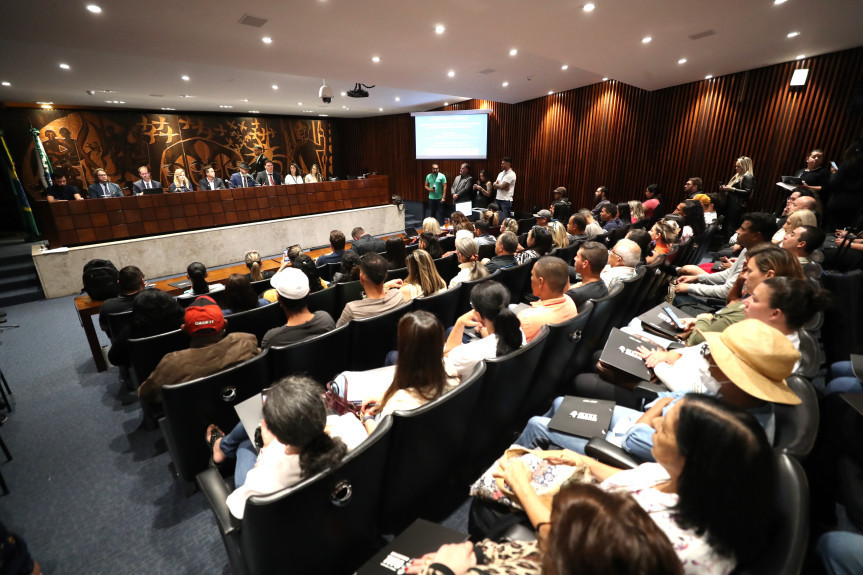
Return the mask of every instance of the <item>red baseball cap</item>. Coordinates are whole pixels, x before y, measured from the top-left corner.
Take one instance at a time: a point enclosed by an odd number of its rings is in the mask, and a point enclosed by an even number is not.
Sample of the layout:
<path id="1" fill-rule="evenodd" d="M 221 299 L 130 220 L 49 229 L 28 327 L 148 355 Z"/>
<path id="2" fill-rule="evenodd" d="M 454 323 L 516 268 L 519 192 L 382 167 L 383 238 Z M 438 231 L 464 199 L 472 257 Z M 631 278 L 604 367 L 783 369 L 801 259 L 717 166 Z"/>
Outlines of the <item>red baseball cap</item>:
<path id="1" fill-rule="evenodd" d="M 221 309 L 217 303 L 209 296 L 200 296 L 194 300 L 194 302 L 187 307 L 184 314 L 184 331 L 190 335 L 197 335 L 199 331 L 212 330 L 217 333 L 221 331 L 225 325 L 224 317 Z"/>

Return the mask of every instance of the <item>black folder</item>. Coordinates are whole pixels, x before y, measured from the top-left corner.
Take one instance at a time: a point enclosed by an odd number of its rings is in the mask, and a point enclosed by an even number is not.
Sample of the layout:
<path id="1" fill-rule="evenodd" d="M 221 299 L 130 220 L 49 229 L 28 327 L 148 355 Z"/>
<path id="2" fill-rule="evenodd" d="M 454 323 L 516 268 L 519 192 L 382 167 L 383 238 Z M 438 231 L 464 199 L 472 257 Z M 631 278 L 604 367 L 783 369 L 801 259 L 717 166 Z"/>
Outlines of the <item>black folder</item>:
<path id="1" fill-rule="evenodd" d="M 639 379 L 647 381 L 651 380 L 651 374 L 644 361 L 637 353 L 637 347 L 643 346 L 651 350 L 663 350 L 663 347 L 648 339 L 640 336 L 627 334 L 617 328 L 613 328 L 600 357 L 599 361 L 606 366 L 623 371 Z"/>
<path id="2" fill-rule="evenodd" d="M 446 544 L 463 542 L 467 540 L 468 535 L 422 519 L 418 519 L 383 549 L 376 554 L 357 571 L 355 575 L 391 575 L 402 573 L 412 560 L 418 558 L 427 553 L 436 552 L 441 545 Z"/>
<path id="3" fill-rule="evenodd" d="M 692 316 L 673 306 L 666 303 L 662 303 L 651 309 L 638 317 L 645 331 L 649 331 L 667 339 L 675 339 L 682 330 L 679 330 L 668 315 L 664 312 L 663 307 L 670 307 L 672 310 L 680 319 L 691 318 Z"/>
<path id="4" fill-rule="evenodd" d="M 611 421 L 613 409 L 615 405 L 614 401 L 566 396 L 548 424 L 548 428 L 552 430 L 589 439 L 596 436 L 605 437 Z"/>

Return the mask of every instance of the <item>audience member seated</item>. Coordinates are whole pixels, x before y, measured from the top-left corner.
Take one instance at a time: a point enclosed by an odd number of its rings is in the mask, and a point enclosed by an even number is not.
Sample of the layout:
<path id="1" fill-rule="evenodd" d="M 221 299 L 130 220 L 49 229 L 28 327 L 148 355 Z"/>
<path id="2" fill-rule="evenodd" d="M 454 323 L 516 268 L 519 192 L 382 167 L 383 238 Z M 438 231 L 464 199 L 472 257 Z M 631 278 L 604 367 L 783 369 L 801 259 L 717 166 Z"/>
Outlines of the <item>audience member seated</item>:
<path id="1" fill-rule="evenodd" d="M 826 233 L 818 227 L 809 225 L 804 225 L 790 230 L 785 236 L 779 246 L 788 251 L 794 255 L 802 265 L 810 264 L 810 257 L 812 253 L 823 245 L 826 238 Z"/>
<path id="2" fill-rule="evenodd" d="M 439 274 L 429 253 L 421 249 L 416 249 L 409 254 L 406 260 L 408 275 L 404 281 L 398 280 L 399 290 L 406 303 L 417 297 L 427 297 L 435 294 L 447 288 L 446 283 Z"/>
<path id="3" fill-rule="evenodd" d="M 786 234 L 792 230 L 802 226 L 817 226 L 817 219 L 813 211 L 807 210 L 798 210 L 791 213 L 785 221 L 781 228 L 772 236 L 772 243 L 780 245 Z"/>
<path id="4" fill-rule="evenodd" d="M 232 314 L 257 308 L 257 307 L 271 303 L 262 297 L 258 297 L 248 278 L 241 274 L 232 274 L 228 279 L 225 285 L 225 292 L 223 314 L 227 316 Z"/>
<path id="5" fill-rule="evenodd" d="M 637 272 L 636 267 L 641 256 L 641 250 L 637 244 L 632 240 L 622 239 L 617 242 L 613 248 L 609 250 L 608 265 L 601 271 L 600 276 L 602 280 L 605 284 L 609 292 L 619 283 L 635 276 Z"/>
<path id="6" fill-rule="evenodd" d="M 262 269 L 262 262 L 260 254 L 256 251 L 253 250 L 246 253 L 244 257 L 244 262 L 250 272 L 245 277 L 253 282 L 260 281 L 271 278 L 276 272 L 272 270 L 264 271 Z"/>
<path id="7" fill-rule="evenodd" d="M 600 213 L 600 218 L 603 223 L 602 228 L 605 233 L 621 228 L 624 224 L 618 216 L 618 208 L 616 204 L 609 203 L 603 206 Z"/>
<path id="8" fill-rule="evenodd" d="M 318 269 L 314 261 L 311 257 L 305 254 L 299 254 L 292 262 L 292 266 L 300 270 L 307 275 L 309 281 L 310 293 L 314 293 L 326 288 L 328 286 L 320 277 Z"/>
<path id="9" fill-rule="evenodd" d="M 599 223 L 596 222 L 590 210 L 584 209 L 577 213 L 585 218 L 586 224 L 584 230 L 590 240 L 605 233 Z"/>
<path id="10" fill-rule="evenodd" d="M 444 352 L 446 365 L 449 371 L 454 371 L 463 380 L 471 374 L 478 363 L 486 359 L 505 355 L 520 348 L 526 340 L 517 317 L 509 308 L 511 294 L 506 287 L 495 281 L 485 281 L 475 286 L 470 294 L 471 310 L 459 317 L 448 336 Z M 473 328 L 478 338 L 464 343 L 465 332 L 466 328 Z"/>
<path id="11" fill-rule="evenodd" d="M 332 282 L 333 284 L 350 282 L 359 280 L 359 264 L 362 258 L 355 251 L 347 251 L 341 261 L 341 265 L 339 271 L 334 274 Z"/>
<path id="12" fill-rule="evenodd" d="M 263 406 L 263 418 L 260 423 L 261 446 L 254 446 L 241 422 L 227 436 L 213 423 L 207 428 L 206 439 L 212 450 L 213 463 L 224 466 L 229 459 L 234 459 L 234 491 L 227 497 L 227 505 L 234 518 L 243 519 L 245 504 L 249 497 L 271 494 L 299 483 L 303 479 L 338 464 L 348 450 L 340 438 L 329 436 L 325 430 L 327 418 L 324 403 L 321 398 L 322 387 L 310 377 L 294 374 L 281 380 L 267 390 Z"/>
<path id="13" fill-rule="evenodd" d="M 313 164 L 310 169 L 310 172 L 306 175 L 304 179 L 305 183 L 318 183 L 324 181 L 324 177 L 320 172 L 317 164 Z"/>
<path id="14" fill-rule="evenodd" d="M 53 181 L 52 185 L 48 187 L 45 193 L 46 198 L 49 202 L 62 201 L 79 200 L 83 199 L 79 191 L 76 186 L 67 183 L 67 176 L 62 173 L 55 173 L 53 177 Z"/>
<path id="15" fill-rule="evenodd" d="M 533 259 L 540 258 L 552 250 L 552 237 L 547 227 L 536 225 L 528 232 L 526 244 L 528 248 L 515 254 L 515 260 L 518 265 L 525 263 Z"/>
<path id="16" fill-rule="evenodd" d="M 437 219 L 432 217 L 424 218 L 422 225 L 423 232 L 428 232 L 436 236 L 440 236 L 442 234 L 442 230 L 440 224 Z"/>
<path id="17" fill-rule="evenodd" d="M 656 414 L 643 424 L 656 433 L 652 453 L 657 463 L 646 463 L 630 470 L 621 470 L 566 450 L 551 454 L 550 464 L 585 465 L 604 491 L 627 492 L 644 508 L 670 540 L 686 574 L 730 573 L 738 562 L 751 562 L 760 555 L 774 530 L 776 474 L 772 449 L 763 429 L 751 415 L 714 397 L 693 394 L 678 402 L 662 415 Z M 531 487 L 529 473 L 521 462 L 506 461 L 497 472 L 514 492 L 532 522 L 538 527 L 549 520 L 548 509 Z"/>
<path id="18" fill-rule="evenodd" d="M 500 233 L 508 231 L 518 235 L 518 227 L 519 229 L 518 221 L 515 219 L 510 217 L 503 220 L 500 225 Z"/>
<path id="19" fill-rule="evenodd" d="M 353 241 L 351 249 L 361 256 L 369 252 L 380 253 L 384 252 L 386 248 L 385 242 L 366 233 L 362 227 L 355 227 L 351 233 Z"/>
<path id="20" fill-rule="evenodd" d="M 816 551 L 820 558 L 827 575 L 852 575 L 863 571 L 863 534 L 840 530 L 826 533 L 817 540 Z"/>
<path id="21" fill-rule="evenodd" d="M 565 225 L 568 221 L 573 212 L 573 206 L 571 202 L 567 197 L 567 190 L 563 187 L 557 187 L 553 192 L 553 199 L 549 209 L 553 216 L 554 220 L 560 222 Z"/>
<path id="22" fill-rule="evenodd" d="M 237 164 L 238 172 L 232 174 L 229 181 L 230 187 L 235 188 L 255 187 L 259 185 L 249 172 L 249 165 L 245 162 L 240 162 Z"/>
<path id="23" fill-rule="evenodd" d="M 710 225 L 716 222 L 718 215 L 715 210 L 715 199 L 709 194 L 700 193 L 695 195 L 692 199 L 700 202 L 701 203 L 704 216 L 705 225 Z"/>
<path id="24" fill-rule="evenodd" d="M 206 280 L 208 273 L 204 264 L 200 262 L 192 262 L 187 268 L 187 272 L 186 276 L 191 282 L 191 287 L 183 292 L 182 296 L 197 296 L 219 291 L 223 290 L 225 286 L 219 283 L 212 284 L 208 284 Z"/>
<path id="25" fill-rule="evenodd" d="M 359 279 L 365 293 L 365 299 L 352 301 L 347 303 L 337 323 L 337 328 L 354 319 L 372 317 L 406 304 L 398 289 L 390 290 L 386 283 L 387 265 L 385 258 L 376 253 L 366 253 L 360 260 L 359 269 Z"/>
<path id="26" fill-rule="evenodd" d="M 660 185 L 656 184 L 649 184 L 645 190 L 645 201 L 642 202 L 642 206 L 646 220 L 653 221 L 658 219 L 663 215 L 664 215 L 662 207 L 662 189 Z"/>
<path id="27" fill-rule="evenodd" d="M 283 185 L 283 180 L 281 174 L 274 171 L 274 166 L 272 161 L 266 159 L 263 171 L 258 171 L 255 177 L 258 185 L 263 186 L 268 186 Z"/>
<path id="28" fill-rule="evenodd" d="M 108 353 L 108 360 L 112 365 L 121 366 L 128 366 L 131 362 L 129 355 L 127 343 L 129 339 L 143 338 L 179 329 L 183 323 L 183 311 L 175 298 L 168 294 L 159 290 L 150 288 L 142 291 L 134 298 L 131 324 L 123 328 L 119 334 L 113 334 L 112 345 Z"/>
<path id="29" fill-rule="evenodd" d="M 551 235 L 553 248 L 561 248 L 568 247 L 570 244 L 569 238 L 564 225 L 558 221 L 553 221 L 548 223 L 547 227 Z"/>
<path id="30" fill-rule="evenodd" d="M 630 223 L 634 225 L 637 224 L 645 219 L 645 216 L 642 204 L 639 200 L 632 200 L 628 202 L 630 214 Z"/>
<path id="31" fill-rule="evenodd" d="M 699 200 L 689 199 L 678 204 L 673 213 L 683 218 L 683 227 L 678 241 L 683 242 L 689 238 L 694 237 L 696 240 L 702 237 L 706 228 L 703 206 Z"/>
<path id="32" fill-rule="evenodd" d="M 414 311 L 402 317 L 398 325 L 397 358 L 391 383 L 382 386 L 370 385 L 367 393 L 360 393 L 364 398 L 361 411 L 361 421 L 370 435 L 383 417 L 396 411 L 414 409 L 440 397 L 459 383 L 458 376 L 447 371 L 443 361 L 444 329 L 437 317 L 427 311 Z"/>
<path id="33" fill-rule="evenodd" d="M 453 288 L 465 281 L 473 281 L 487 276 L 488 272 L 485 265 L 483 265 L 479 259 L 477 242 L 470 238 L 461 238 L 456 240 L 456 252 L 459 263 L 459 272 L 450 282 L 448 287 Z"/>
<path id="34" fill-rule="evenodd" d="M 302 341 L 310 337 L 325 333 L 335 328 L 335 323 L 332 317 L 326 311 L 320 310 L 313 313 L 308 310 L 309 278 L 300 270 L 293 268 L 288 268 L 283 270 L 270 280 L 277 293 L 277 300 L 287 319 L 286 325 L 268 330 L 262 340 L 261 347 L 265 349 L 271 346 L 283 346 Z"/>
<path id="35" fill-rule="evenodd" d="M 199 190 L 203 191 L 205 190 L 226 189 L 225 183 L 222 179 L 215 176 L 215 169 L 211 166 L 205 166 L 203 170 L 204 177 L 199 182 Z"/>
<path id="36" fill-rule="evenodd" d="M 474 227 L 465 214 L 461 212 L 456 211 L 451 214 L 451 224 L 452 228 L 451 232 L 452 234 L 456 233 L 460 229 L 467 229 L 473 233 Z"/>
<path id="37" fill-rule="evenodd" d="M 319 256 L 315 262 L 318 267 L 322 267 L 330 263 L 340 262 L 345 253 L 346 239 L 344 233 L 339 230 L 331 230 L 329 237 L 329 241 L 332 252 Z"/>
<path id="38" fill-rule="evenodd" d="M 632 229 L 626 233 L 625 238 L 634 241 L 638 246 L 641 251 L 641 256 L 636 268 L 646 265 L 646 258 L 651 252 L 652 241 L 650 233 L 646 230 L 642 229 Z"/>
<path id="39" fill-rule="evenodd" d="M 500 208 L 496 202 L 492 202 L 488 204 L 487 209 L 482 215 L 482 219 L 487 222 L 491 226 L 497 226 L 501 224 L 500 215 Z"/>
<path id="40" fill-rule="evenodd" d="M 178 384 L 210 375 L 251 358 L 260 353 L 256 336 L 248 333 L 225 333 L 226 321 L 217 303 L 208 296 L 200 296 L 186 308 L 182 328 L 190 337 L 190 348 L 169 353 L 163 357 L 155 369 L 137 390 L 140 399 L 161 404 L 161 388 L 166 385 Z"/>
<path id="41" fill-rule="evenodd" d="M 581 276 L 581 281 L 573 285 L 566 293 L 578 309 L 589 300 L 602 298 L 609 294 L 606 284 L 601 279 L 600 274 L 607 264 L 609 251 L 603 244 L 589 240 L 581 245 L 574 260 L 575 272 Z"/>
<path id="42" fill-rule="evenodd" d="M 576 213 L 571 216 L 567 225 L 567 229 L 570 245 L 587 241 L 590 237 L 586 230 L 587 226 L 587 221 L 584 215 L 580 213 Z"/>
<path id="43" fill-rule="evenodd" d="M 443 252 L 438 235 L 428 231 L 424 231 L 419 235 L 418 248 L 427 252 L 434 259 L 438 259 L 443 256 Z"/>
<path id="44" fill-rule="evenodd" d="M 490 234 L 490 227 L 488 223 L 482 220 L 478 220 L 474 226 L 477 246 L 494 244 L 496 242 L 496 238 Z M 517 229 L 517 222 L 516 224 L 516 231 Z"/>
<path id="45" fill-rule="evenodd" d="M 669 219 L 664 218 L 657 221 L 650 230 L 649 234 L 653 244 L 653 253 L 645 258 L 646 264 L 651 264 L 661 255 L 667 255 L 670 251 L 671 247 L 676 241 L 680 232 L 678 224 L 674 221 Z"/>
<path id="46" fill-rule="evenodd" d="M 385 241 L 386 249 L 386 258 L 388 262 L 388 270 L 400 269 L 406 267 L 406 249 L 403 240 L 399 237 L 390 237 Z"/>
<path id="47" fill-rule="evenodd" d="M 533 215 L 535 219 L 535 225 L 543 227 L 547 226 L 552 217 L 550 210 L 543 209 L 534 214 Z"/>
<path id="48" fill-rule="evenodd" d="M 88 195 L 90 199 L 103 198 L 112 198 L 123 197 L 123 193 L 121 189 L 116 183 L 110 182 L 107 172 L 103 168 L 98 168 L 93 172 L 98 181 L 89 186 L 88 191 Z"/>
<path id="49" fill-rule="evenodd" d="M 565 483 L 553 499 L 550 511 L 542 503 L 528 509 L 529 518 L 537 527 L 537 541 L 507 541 L 499 543 L 488 539 L 477 542 L 444 545 L 434 553 L 427 554 L 414 561 L 416 572 L 426 575 L 448 575 L 452 573 L 486 574 L 507 573 L 522 575 L 537 574 L 592 573 L 654 575 L 683 575 L 683 568 L 672 544 L 658 522 L 628 493 L 618 492 L 583 483 Z M 535 501 L 529 494 L 531 474 L 521 462 L 512 462 L 499 472 L 501 478 L 515 484 L 526 483 L 518 488 L 528 501 Z"/>
<path id="50" fill-rule="evenodd" d="M 193 191 L 192 182 L 186 178 L 185 171 L 181 168 L 177 168 L 174 172 L 173 180 L 169 188 L 169 193 L 186 192 Z"/>
<path id="51" fill-rule="evenodd" d="M 99 324 L 102 331 L 109 332 L 108 318 L 109 314 L 119 313 L 130 310 L 133 308 L 135 298 L 137 294 L 145 289 L 144 273 L 136 266 L 126 266 L 119 271 L 118 276 L 119 296 L 105 300 L 102 304 L 99 315 Z M 117 334 L 111 334 L 112 338 Z"/>
<path id="52" fill-rule="evenodd" d="M 850 360 L 835 362 L 830 365 L 827 378 L 829 380 L 824 390 L 824 395 L 829 395 L 839 393 L 859 393 L 863 392 L 863 384 L 857 374 L 855 374 L 852 364 Z"/>
<path id="53" fill-rule="evenodd" d="M 498 236 L 495 246 L 495 256 L 485 263 L 487 271 L 491 274 L 497 270 L 507 268 L 516 265 L 514 254 L 518 248 L 518 239 L 515 233 L 507 231 Z"/>
<path id="54" fill-rule="evenodd" d="M 598 202 L 591 211 L 590 209 L 591 215 L 595 218 L 599 217 L 601 212 L 602 207 L 611 203 L 608 197 L 608 190 L 606 186 L 600 186 L 595 192 L 594 199 Z"/>
<path id="55" fill-rule="evenodd" d="M 544 256 L 539 259 L 531 270 L 531 286 L 533 295 L 540 299 L 531 303 L 529 308 L 525 309 L 518 314 L 518 318 L 527 341 L 531 341 L 537 336 L 544 325 L 563 322 L 576 316 L 578 312 L 576 306 L 570 298 L 564 293 L 569 287 L 569 276 L 566 263 L 562 259 L 552 256 Z"/>

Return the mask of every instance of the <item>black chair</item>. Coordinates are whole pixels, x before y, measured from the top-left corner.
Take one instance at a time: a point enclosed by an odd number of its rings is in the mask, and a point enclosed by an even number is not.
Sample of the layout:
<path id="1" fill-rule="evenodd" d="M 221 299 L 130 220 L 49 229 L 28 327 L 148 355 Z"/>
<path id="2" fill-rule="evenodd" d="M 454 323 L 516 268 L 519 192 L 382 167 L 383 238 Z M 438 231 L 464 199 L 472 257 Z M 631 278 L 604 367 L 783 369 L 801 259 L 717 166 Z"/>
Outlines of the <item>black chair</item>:
<path id="1" fill-rule="evenodd" d="M 494 280 L 498 280 L 500 276 L 500 270 L 496 270 L 492 274 L 476 280 L 469 280 L 461 283 L 461 290 L 460 299 L 456 314 L 457 317 L 462 314 L 467 312 L 471 308 L 470 301 L 470 295 L 475 285 L 484 281 Z"/>
<path id="2" fill-rule="evenodd" d="M 523 422 L 533 415 L 547 411 L 563 384 L 572 380 L 575 374 L 571 369 L 572 361 L 583 339 L 582 334 L 589 324 L 594 305 L 591 300 L 580 307 L 578 316 L 564 322 L 548 325 L 549 335 L 532 384 L 523 404 L 519 420 Z"/>
<path id="3" fill-rule="evenodd" d="M 451 255 L 443 258 L 434 259 L 434 264 L 439 274 L 447 285 L 459 272 L 459 263 L 456 254 Z"/>
<path id="4" fill-rule="evenodd" d="M 350 321 L 350 344 L 348 349 L 350 354 L 349 369 L 354 370 L 364 370 L 382 367 L 385 362 L 386 355 L 389 351 L 397 349 L 397 326 L 402 316 L 410 311 L 412 306 L 408 303 L 397 308 L 373 317 Z"/>
<path id="5" fill-rule="evenodd" d="M 525 234 L 535 225 L 536 221 L 535 217 L 531 216 L 523 219 L 518 219 L 518 235 Z"/>
<path id="6" fill-rule="evenodd" d="M 447 236 L 439 238 L 439 242 L 443 252 L 444 253 L 455 250 L 455 235 L 450 235 L 452 236 Z"/>
<path id="7" fill-rule="evenodd" d="M 357 280 L 354 281 L 336 284 L 336 300 L 335 315 L 333 315 L 334 320 L 338 320 L 345 306 L 348 302 L 358 300 L 362 298 L 363 288 L 360 282 Z"/>
<path id="8" fill-rule="evenodd" d="M 228 315 L 226 318 L 226 325 L 225 329 L 227 333 L 248 333 L 256 335 L 259 345 L 268 330 L 283 325 L 287 321 L 281 308 L 278 303 L 272 303 L 253 309 Z"/>
<path id="9" fill-rule="evenodd" d="M 811 333 L 804 329 L 801 329 L 797 331 L 800 339 L 800 345 L 799 350 L 801 355 L 800 364 L 795 373 L 796 373 L 807 379 L 811 380 L 818 375 L 823 359 L 823 355 L 818 341 Z"/>
<path id="10" fill-rule="evenodd" d="M 260 297 L 263 293 L 272 288 L 269 278 L 261 280 L 251 282 L 251 285 L 257 295 Z"/>
<path id="11" fill-rule="evenodd" d="M 331 287 L 308 294 L 308 308 L 311 312 L 320 311 L 325 311 L 335 320 L 339 319 L 336 313 L 338 298 L 338 290 L 336 285 Z"/>
<path id="12" fill-rule="evenodd" d="M 290 488 L 266 496 L 252 497 L 246 502 L 243 520 L 232 517 L 225 500 L 230 493 L 228 486 L 216 469 L 208 469 L 196 478 L 215 516 L 229 559 L 232 571 L 236 575 L 291 573 L 352 573 L 376 552 L 379 544 L 376 515 L 380 505 L 387 457 L 390 449 L 392 420 L 388 417 L 383 419 L 371 437 L 349 453 L 338 467 L 323 471 Z"/>
<path id="13" fill-rule="evenodd" d="M 428 311 L 437 316 L 445 327 L 454 325 L 457 315 L 458 306 L 461 299 L 462 283 L 452 288 L 444 290 L 436 294 L 426 297 L 420 297 L 413 300 L 413 309 Z"/>
<path id="14" fill-rule="evenodd" d="M 610 294 L 602 298 L 591 300 L 594 305 L 591 320 L 582 334 L 582 343 L 576 351 L 575 356 L 572 360 L 571 368 L 575 374 L 581 373 L 589 368 L 588 364 L 593 353 L 604 346 L 612 327 L 610 322 L 616 306 L 620 305 L 623 289 L 623 285 L 619 284 L 612 289 Z"/>
<path id="15" fill-rule="evenodd" d="M 511 434 L 521 428 L 516 418 L 527 395 L 548 337 L 549 329 L 544 325 L 539 335 L 518 350 L 504 356 L 484 360 L 486 367 L 486 372 L 475 412 L 471 418 L 469 430 L 465 437 L 470 438 L 466 446 L 467 451 L 464 470 L 469 478 L 475 479 L 476 474 L 486 468 L 512 440 Z"/>
<path id="16" fill-rule="evenodd" d="M 339 373 L 348 369 L 350 352 L 350 324 L 346 324 L 329 332 L 290 345 L 268 347 L 271 377 L 274 381 L 291 374 L 304 373 L 321 383 L 329 382 Z"/>
<path id="17" fill-rule="evenodd" d="M 496 280 L 508 288 L 511 294 L 511 303 L 516 304 L 520 303 L 525 292 L 530 290 L 530 276 L 533 266 L 537 260 L 532 259 L 527 262 L 516 266 L 500 269 L 500 276 Z"/>
<path id="18" fill-rule="evenodd" d="M 444 487 L 454 478 L 451 472 L 458 464 L 457 455 L 462 452 L 472 414 L 476 408 L 486 369 L 485 364 L 480 362 L 473 373 L 457 387 L 440 398 L 421 407 L 407 411 L 398 411 L 393 414 L 393 437 L 384 478 L 382 506 L 379 514 L 382 533 L 399 533 L 417 517 L 439 512 L 446 494 Z"/>
<path id="19" fill-rule="evenodd" d="M 695 244 L 695 247 L 691 256 L 691 263 L 697 266 L 706 255 L 713 240 L 719 230 L 719 226 L 718 222 L 715 222 L 707 226 L 701 237 L 694 240 Z"/>
<path id="20" fill-rule="evenodd" d="M 206 294 L 200 294 L 212 298 L 220 307 L 224 307 L 226 298 L 226 294 L 224 289 L 217 291 L 212 291 Z M 181 307 L 184 309 L 193 303 L 200 295 L 193 295 L 182 295 L 175 298 Z"/>
<path id="21" fill-rule="evenodd" d="M 567 247 L 558 248 L 551 254 L 562 259 L 569 265 L 573 265 L 574 259 L 578 251 L 582 244 L 581 242 L 576 242 Z"/>
<path id="22" fill-rule="evenodd" d="M 341 270 L 341 261 L 337 262 L 330 262 L 319 268 L 318 269 L 321 278 L 328 282 L 332 281 L 335 274 Z"/>
<path id="23" fill-rule="evenodd" d="M 108 335 L 112 342 L 113 342 L 115 335 L 120 333 L 126 326 L 131 326 L 133 310 L 131 309 L 125 311 L 116 313 L 107 314 L 108 330 Z"/>
<path id="24" fill-rule="evenodd" d="M 819 427 L 819 409 L 818 398 L 812 384 L 806 379 L 798 375 L 792 375 L 786 379 L 789 386 L 801 399 L 803 403 L 795 405 L 774 404 L 775 420 L 775 433 L 773 445 L 775 449 L 780 450 L 800 460 L 805 459 L 811 451 L 814 446 Z"/>
<path id="25" fill-rule="evenodd" d="M 183 331 L 179 329 L 170 332 L 144 338 L 134 339 L 129 339 L 127 343 L 132 370 L 132 377 L 136 387 L 140 386 L 149 376 L 166 354 L 189 348 L 189 336 Z"/>
<path id="26" fill-rule="evenodd" d="M 493 258 L 495 255 L 495 250 L 496 244 L 492 243 L 490 244 L 483 244 L 478 246 L 478 256 L 480 260 Z"/>
<path id="27" fill-rule="evenodd" d="M 418 241 L 417 243 L 411 244 L 405 246 L 406 255 L 408 255 L 412 252 L 419 248 L 419 246 Z"/>
<path id="28" fill-rule="evenodd" d="M 239 421 L 234 406 L 260 392 L 270 384 L 269 359 L 266 350 L 253 358 L 212 375 L 176 385 L 169 385 L 162 388 L 164 416 L 159 422 L 174 465 L 175 474 L 183 484 L 194 484 L 195 476 L 206 468 L 211 456 L 204 441 L 205 432 L 209 424 L 215 424 L 227 434 Z"/>
<path id="29" fill-rule="evenodd" d="M 407 267 L 398 268 L 393 270 L 388 270 L 387 275 L 387 280 L 397 279 L 401 279 L 403 280 L 407 278 L 408 272 Z"/>
<path id="30" fill-rule="evenodd" d="M 666 255 L 661 253 L 652 263 L 645 266 L 645 278 L 640 290 L 643 295 L 640 309 L 635 313 L 642 313 L 654 307 L 664 299 L 668 291 L 668 285 L 671 278 L 663 269 L 665 262 Z"/>
<path id="31" fill-rule="evenodd" d="M 610 332 L 610 327 L 622 327 L 630 321 L 635 315 L 642 301 L 642 294 L 640 290 L 641 286 L 646 275 L 646 267 L 641 267 L 636 270 L 635 276 L 622 281 L 623 288 L 619 299 L 612 316 L 608 332 Z"/>
<path id="32" fill-rule="evenodd" d="M 606 244 L 611 250 L 620 239 L 624 239 L 630 230 L 632 224 L 624 224 L 622 227 L 612 230 L 606 234 L 605 239 Z"/>
<path id="33" fill-rule="evenodd" d="M 689 263 L 688 256 L 691 246 L 691 237 L 686 240 L 678 244 L 676 244 L 666 256 L 666 262 L 670 265 L 674 265 L 680 267 Z"/>

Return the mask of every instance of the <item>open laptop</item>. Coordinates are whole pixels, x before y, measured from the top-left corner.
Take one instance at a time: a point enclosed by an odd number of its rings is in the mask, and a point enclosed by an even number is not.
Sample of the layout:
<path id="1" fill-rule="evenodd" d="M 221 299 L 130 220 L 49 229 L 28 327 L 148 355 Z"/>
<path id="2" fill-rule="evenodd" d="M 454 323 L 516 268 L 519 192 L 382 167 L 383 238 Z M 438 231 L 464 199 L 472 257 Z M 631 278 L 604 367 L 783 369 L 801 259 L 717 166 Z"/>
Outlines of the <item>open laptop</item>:
<path id="1" fill-rule="evenodd" d="M 143 195 L 151 195 L 160 194 L 164 193 L 164 188 L 160 187 L 156 188 L 155 186 L 154 188 L 144 189 L 143 191 Z"/>
<path id="2" fill-rule="evenodd" d="M 409 238 L 413 238 L 417 236 L 418 236 L 418 232 L 416 228 L 414 227 L 406 227 L 404 230 L 405 235 Z"/>
<path id="3" fill-rule="evenodd" d="M 651 380 L 651 372 L 646 366 L 644 360 L 637 354 L 637 347 L 643 346 L 651 350 L 661 350 L 665 348 L 644 337 L 628 334 L 617 328 L 613 328 L 604 348 L 599 360 L 605 366 L 621 370 L 641 380 L 647 381 Z"/>
<path id="4" fill-rule="evenodd" d="M 664 338 L 674 340 L 683 330 L 677 327 L 664 308 L 669 308 L 679 319 L 692 318 L 692 316 L 673 306 L 663 302 L 637 318 L 641 321 L 642 327 L 645 331 L 654 333 Z"/>
<path id="5" fill-rule="evenodd" d="M 605 437 L 611 421 L 613 409 L 615 405 L 614 401 L 585 398 L 570 396 L 566 396 L 548 424 L 549 429 L 576 436 L 590 438 L 598 436 Z"/>

